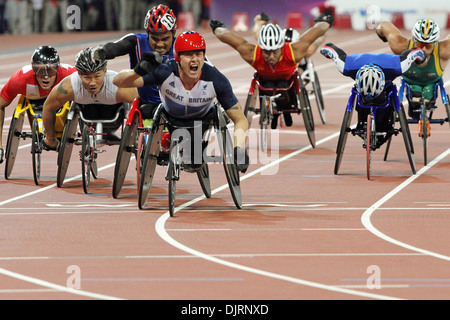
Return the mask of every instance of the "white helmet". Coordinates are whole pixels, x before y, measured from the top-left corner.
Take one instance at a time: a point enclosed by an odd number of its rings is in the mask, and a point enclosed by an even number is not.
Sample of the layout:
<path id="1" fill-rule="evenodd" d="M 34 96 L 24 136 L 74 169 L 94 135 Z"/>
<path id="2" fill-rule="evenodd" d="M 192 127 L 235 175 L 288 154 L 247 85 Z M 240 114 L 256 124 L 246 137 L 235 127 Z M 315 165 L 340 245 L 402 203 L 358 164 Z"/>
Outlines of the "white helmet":
<path id="1" fill-rule="evenodd" d="M 433 21 L 429 19 L 421 19 L 416 22 L 412 30 L 412 36 L 418 41 L 425 43 L 432 43 L 438 41 L 440 37 L 440 30 L 437 24 Z"/>
<path id="2" fill-rule="evenodd" d="M 258 39 L 258 43 L 261 49 L 266 50 L 275 50 L 283 47 L 285 41 L 284 36 L 284 32 L 280 26 L 269 23 L 263 26 L 260 31 Z"/>
<path id="3" fill-rule="evenodd" d="M 361 67 L 358 72 L 355 79 L 355 83 L 357 91 L 365 97 L 373 99 L 383 92 L 385 85 L 385 77 L 384 73 L 380 67 L 376 65 L 372 64 L 368 64 Z"/>

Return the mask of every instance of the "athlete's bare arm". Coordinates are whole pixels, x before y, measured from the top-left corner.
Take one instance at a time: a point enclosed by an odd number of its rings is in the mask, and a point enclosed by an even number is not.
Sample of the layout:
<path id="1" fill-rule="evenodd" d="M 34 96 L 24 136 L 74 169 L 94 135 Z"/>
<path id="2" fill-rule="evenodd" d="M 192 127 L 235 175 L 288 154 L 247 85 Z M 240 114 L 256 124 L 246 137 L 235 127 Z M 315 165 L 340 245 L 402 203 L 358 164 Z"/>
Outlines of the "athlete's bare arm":
<path id="1" fill-rule="evenodd" d="M 132 88 L 141 87 L 145 84 L 143 78 L 132 69 L 127 69 L 129 70 L 123 70 L 118 73 L 114 78 L 113 80 L 113 84 L 120 88 Z"/>
<path id="2" fill-rule="evenodd" d="M 42 118 L 46 136 L 44 141 L 48 146 L 53 147 L 57 147 L 56 135 L 54 129 L 56 118 L 56 114 L 60 107 L 69 101 L 74 101 L 74 95 L 70 77 L 66 77 L 55 87 L 54 87 L 44 103 L 43 110 Z"/>
<path id="3" fill-rule="evenodd" d="M 376 33 L 382 38 L 384 37 L 387 41 L 391 49 L 394 54 L 400 54 L 407 49 L 409 39 L 403 36 L 400 30 L 392 23 L 387 21 L 382 21 L 376 30 Z"/>
<path id="4" fill-rule="evenodd" d="M 323 41 L 323 38 L 330 27 L 330 24 L 326 22 L 317 22 L 313 27 L 309 28 L 306 32 L 301 35 L 300 40 L 291 44 L 294 54 L 295 61 L 300 62 L 300 60 L 306 56 L 309 49 L 313 45 L 318 41 Z"/>
<path id="5" fill-rule="evenodd" d="M 239 103 L 238 103 L 226 111 L 227 114 L 234 123 L 234 146 L 237 146 L 245 149 L 246 143 L 248 126 L 248 122 L 243 112 Z"/>
<path id="6" fill-rule="evenodd" d="M 256 45 L 248 42 L 247 40 L 235 33 L 224 27 L 217 27 L 214 31 L 214 33 L 219 40 L 229 45 L 237 51 L 238 51 L 241 56 L 247 63 L 252 64 L 254 56 L 254 52 Z"/>

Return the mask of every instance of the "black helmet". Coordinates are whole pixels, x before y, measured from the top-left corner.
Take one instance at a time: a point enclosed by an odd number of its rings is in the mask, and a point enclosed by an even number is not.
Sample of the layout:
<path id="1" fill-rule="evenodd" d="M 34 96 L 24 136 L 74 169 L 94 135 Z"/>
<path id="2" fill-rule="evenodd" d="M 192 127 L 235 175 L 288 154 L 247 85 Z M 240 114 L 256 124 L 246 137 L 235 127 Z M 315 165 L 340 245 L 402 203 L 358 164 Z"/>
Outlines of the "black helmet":
<path id="1" fill-rule="evenodd" d="M 44 76 L 52 77 L 57 75 L 58 70 L 60 63 L 60 59 L 56 49 L 50 46 L 42 46 L 37 48 L 33 54 L 31 60 L 32 67 L 34 71 L 36 76 L 41 77 L 46 77 Z"/>
<path id="2" fill-rule="evenodd" d="M 31 63 L 34 64 L 54 64 L 59 66 L 60 62 L 60 59 L 58 53 L 54 47 L 50 46 L 41 46 L 35 50 L 32 56 Z"/>
<path id="3" fill-rule="evenodd" d="M 82 73 L 92 73 L 105 69 L 107 65 L 107 60 L 105 59 L 94 59 L 93 56 L 93 49 L 90 47 L 85 49 L 78 53 L 75 59 L 75 66 L 78 71 Z"/>

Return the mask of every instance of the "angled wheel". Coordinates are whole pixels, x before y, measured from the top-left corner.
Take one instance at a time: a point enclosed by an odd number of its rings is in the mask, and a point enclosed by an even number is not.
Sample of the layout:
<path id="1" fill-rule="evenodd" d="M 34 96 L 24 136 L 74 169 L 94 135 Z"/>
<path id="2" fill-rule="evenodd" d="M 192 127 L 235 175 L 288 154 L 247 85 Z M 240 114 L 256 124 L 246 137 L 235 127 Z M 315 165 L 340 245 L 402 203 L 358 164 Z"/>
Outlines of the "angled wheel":
<path id="1" fill-rule="evenodd" d="M 22 131 L 25 114 L 23 111 L 17 118 L 13 117 L 11 122 L 7 140 L 6 148 L 5 161 L 5 179 L 9 179 L 16 159 L 19 145 Z"/>
<path id="2" fill-rule="evenodd" d="M 222 147 L 222 152 L 223 164 L 225 173 L 232 197 L 235 204 L 238 209 L 242 209 L 242 198 L 240 186 L 240 178 L 239 173 L 234 162 L 233 149 L 233 140 L 226 126 L 219 129 L 220 131 L 217 136 L 218 138 L 218 142 Z"/>
<path id="3" fill-rule="evenodd" d="M 206 198 L 211 198 L 211 188 L 210 183 L 209 168 L 207 163 L 205 163 L 202 168 L 202 169 L 197 172 L 198 179 L 200 183 L 201 187 Z"/>
<path id="4" fill-rule="evenodd" d="M 353 112 L 353 107 L 350 112 L 346 109 L 341 127 L 336 152 L 336 157 L 334 170 L 334 174 L 338 174 L 344 151 L 349 133 L 351 129 L 350 129 Z"/>
<path id="5" fill-rule="evenodd" d="M 82 170 L 82 174 L 83 188 L 85 193 L 88 194 L 89 192 L 91 172 L 91 165 L 94 159 L 93 158 L 94 152 L 92 142 L 92 136 L 90 133 L 90 127 L 86 124 L 83 129 L 82 138 L 82 146 L 80 156 Z"/>
<path id="6" fill-rule="evenodd" d="M 450 126 L 450 100 L 448 95 L 446 96 L 447 98 L 447 103 L 444 104 L 446 111 L 447 117 L 447 121 L 449 124 Z"/>
<path id="7" fill-rule="evenodd" d="M 74 143 L 76 139 L 77 135 L 78 115 L 76 112 L 72 111 L 69 115 L 67 119 L 64 127 L 59 149 L 58 152 L 58 158 L 57 165 L 58 163 L 57 180 L 57 186 L 62 187 L 67 172 L 71 157 Z"/>
<path id="8" fill-rule="evenodd" d="M 324 104 L 322 93 L 318 76 L 316 71 L 314 71 L 314 80 L 312 83 L 314 93 L 316 102 L 321 120 L 324 125 L 326 122 L 326 118 Z"/>
<path id="9" fill-rule="evenodd" d="M 138 204 L 140 209 L 144 209 L 146 203 L 148 198 L 157 164 L 157 158 L 159 154 L 163 129 L 163 120 L 161 117 L 159 124 L 152 124 L 157 127 L 154 133 L 153 128 L 149 135 L 146 148 L 145 149 L 144 159 L 142 168 L 141 173 L 139 185 L 139 191 Z"/>
<path id="10" fill-rule="evenodd" d="M 402 135 L 404 143 L 411 169 L 414 175 L 416 172 L 416 167 L 415 163 L 414 154 L 412 148 L 411 136 L 410 135 L 409 128 L 405 112 L 403 108 L 402 107 L 398 113 L 398 117 L 400 125 L 400 128 Z"/>
<path id="11" fill-rule="evenodd" d="M 35 185 L 39 185 L 40 180 L 41 166 L 41 158 L 43 143 L 43 134 L 39 132 L 39 127 L 38 120 L 34 118 L 32 126 L 32 139 L 31 150 L 32 158 L 33 174 Z"/>
<path id="12" fill-rule="evenodd" d="M 367 177 L 369 181 L 371 177 L 372 161 L 372 150 L 376 143 L 375 120 L 373 114 L 369 114 L 367 118 L 366 133 L 365 139 L 366 141 L 366 161 Z"/>
<path id="13" fill-rule="evenodd" d="M 249 127 L 250 129 L 254 114 L 255 116 L 255 110 L 258 98 L 258 90 L 256 84 L 254 89 L 253 91 L 251 87 L 249 92 L 253 92 L 248 94 L 246 102 L 244 109 L 244 115 L 246 116 L 248 123 L 248 129 Z M 253 81 L 252 84 L 253 86 Z"/>
<path id="14" fill-rule="evenodd" d="M 128 169 L 131 157 L 132 154 L 136 154 L 137 144 L 137 140 L 139 120 L 139 115 L 136 111 L 131 124 L 131 125 L 126 124 L 123 133 L 117 155 L 114 176 L 112 192 L 113 197 L 116 198 L 118 197 L 123 185 Z"/>
<path id="15" fill-rule="evenodd" d="M 315 148 L 315 142 L 314 121 L 313 116 L 309 99 L 308 94 L 303 84 L 300 86 L 299 101 L 304 122 L 308 138 L 312 147 Z"/>

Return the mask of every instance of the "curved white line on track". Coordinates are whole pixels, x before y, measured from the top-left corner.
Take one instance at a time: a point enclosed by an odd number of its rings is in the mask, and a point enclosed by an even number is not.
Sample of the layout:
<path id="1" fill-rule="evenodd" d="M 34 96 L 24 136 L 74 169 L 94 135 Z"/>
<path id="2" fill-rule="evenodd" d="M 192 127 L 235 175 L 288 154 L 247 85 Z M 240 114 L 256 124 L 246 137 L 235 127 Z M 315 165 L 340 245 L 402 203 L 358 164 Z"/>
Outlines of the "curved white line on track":
<path id="1" fill-rule="evenodd" d="M 181 250 L 198 257 L 212 262 L 236 269 L 256 274 L 263 276 L 307 286 L 325 290 L 369 298 L 387 300 L 401 300 L 401 299 L 393 297 L 375 294 L 353 290 L 319 283 L 296 278 L 266 271 L 250 267 L 224 260 L 201 252 L 186 246 L 173 239 L 167 232 L 165 228 L 165 223 L 170 217 L 169 211 L 167 212 L 158 219 L 155 225 L 155 229 L 158 235 L 165 241 L 171 245 Z M 309 146 L 291 153 L 273 162 L 247 174 L 242 177 L 240 181 L 250 178 L 250 177 L 282 162 L 288 159 L 306 151 L 313 147 Z M 195 203 L 205 199 L 205 196 L 200 196 L 176 208 L 175 213 Z M 323 139 L 315 144 L 319 145 L 338 136 L 339 132 L 334 134 Z M 228 183 L 212 191 L 213 194 L 228 188 Z"/>
<path id="2" fill-rule="evenodd" d="M 426 255 L 432 256 L 443 260 L 450 261 L 450 257 L 419 248 L 413 246 L 399 241 L 392 238 L 386 235 L 374 227 L 371 221 L 371 217 L 375 210 L 377 209 L 410 184 L 432 167 L 450 154 L 450 149 L 448 149 L 420 170 L 414 175 L 410 177 L 405 181 L 394 189 L 364 212 L 361 218 L 362 223 L 366 229 L 378 237 L 393 244 L 413 251 L 422 253 Z"/>

